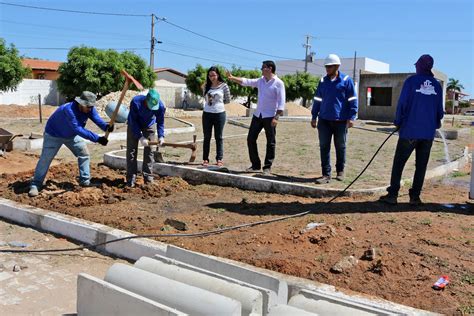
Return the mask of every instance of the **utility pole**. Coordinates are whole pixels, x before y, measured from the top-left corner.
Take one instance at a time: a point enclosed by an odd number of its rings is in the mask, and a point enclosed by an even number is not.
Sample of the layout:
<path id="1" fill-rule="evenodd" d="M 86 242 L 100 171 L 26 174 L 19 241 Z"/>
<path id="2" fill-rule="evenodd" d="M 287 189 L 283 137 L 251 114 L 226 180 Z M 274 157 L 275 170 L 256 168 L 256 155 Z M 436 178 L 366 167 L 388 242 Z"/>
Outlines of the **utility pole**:
<path id="1" fill-rule="evenodd" d="M 355 85 L 356 83 L 356 63 L 357 53 L 355 50 L 354 55 L 353 71 L 353 79 Z"/>
<path id="2" fill-rule="evenodd" d="M 151 24 L 151 31 L 150 50 L 150 66 L 153 71 L 154 69 L 154 59 L 155 41 L 154 31 L 155 21 L 155 16 L 153 13 L 151 16 L 152 19 Z"/>
<path id="3" fill-rule="evenodd" d="M 304 46 L 306 50 L 305 53 L 305 65 L 304 70 L 305 74 L 307 72 L 308 64 L 308 58 L 309 54 L 308 53 L 311 46 L 309 42 L 312 37 L 311 35 L 306 35 L 306 42 L 307 43 L 303 44 L 303 48 Z"/>

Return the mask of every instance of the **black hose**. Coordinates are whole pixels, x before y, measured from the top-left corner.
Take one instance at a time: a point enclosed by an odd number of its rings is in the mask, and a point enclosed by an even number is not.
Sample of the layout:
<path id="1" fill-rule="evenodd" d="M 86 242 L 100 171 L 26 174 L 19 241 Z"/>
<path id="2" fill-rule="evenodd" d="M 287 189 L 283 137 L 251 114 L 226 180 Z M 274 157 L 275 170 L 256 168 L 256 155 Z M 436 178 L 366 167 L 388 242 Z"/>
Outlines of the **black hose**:
<path id="1" fill-rule="evenodd" d="M 34 250 L 18 249 L 6 249 L 0 250 L 0 253 L 45 253 L 60 252 L 73 251 L 87 249 L 91 249 L 115 242 L 140 238 L 162 238 L 185 237 L 203 237 L 220 234 L 225 232 L 242 228 L 251 227 L 286 220 L 292 218 L 300 217 L 317 211 L 322 207 L 333 202 L 335 200 L 340 197 L 358 180 L 371 164 L 382 148 L 388 140 L 397 130 L 393 130 L 382 143 L 364 168 L 353 181 L 331 199 L 320 205 L 314 210 L 307 211 L 272 219 L 242 224 L 210 231 L 195 233 L 169 234 L 155 234 L 137 235 L 119 238 L 104 242 L 72 248 L 48 249 L 38 249 Z"/>

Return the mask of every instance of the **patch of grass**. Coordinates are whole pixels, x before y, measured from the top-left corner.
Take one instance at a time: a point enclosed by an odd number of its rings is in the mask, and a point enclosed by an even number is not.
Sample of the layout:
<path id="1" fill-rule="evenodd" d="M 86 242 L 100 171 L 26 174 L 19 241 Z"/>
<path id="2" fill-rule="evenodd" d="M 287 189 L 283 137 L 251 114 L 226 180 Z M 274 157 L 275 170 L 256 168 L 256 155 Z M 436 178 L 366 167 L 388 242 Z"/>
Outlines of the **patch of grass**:
<path id="1" fill-rule="evenodd" d="M 461 282 L 464 283 L 466 283 L 472 285 L 474 284 L 474 274 L 466 274 L 468 275 L 463 275 L 461 278 Z"/>
<path id="2" fill-rule="evenodd" d="M 461 226 L 460 229 L 464 232 L 474 232 L 474 227 L 465 227 Z"/>
<path id="3" fill-rule="evenodd" d="M 465 316 L 474 314 L 474 306 L 472 305 L 463 305 L 458 308 L 458 310 L 463 316 L 465 315 L 467 315 Z"/>
<path id="4" fill-rule="evenodd" d="M 214 209 L 213 211 L 218 214 L 220 214 L 226 212 L 226 209 L 222 208 L 216 208 L 218 209 Z"/>
<path id="5" fill-rule="evenodd" d="M 326 256 L 323 254 L 318 255 L 316 258 L 315 256 L 315 260 L 321 263 L 324 263 L 325 259 L 326 261 Z"/>
<path id="6" fill-rule="evenodd" d="M 425 225 L 430 226 L 432 224 L 432 220 L 428 218 L 424 218 L 426 219 L 422 219 L 419 223 L 422 225 Z"/>
<path id="7" fill-rule="evenodd" d="M 461 177 L 469 175 L 469 172 L 468 172 L 457 171 L 453 172 L 450 176 L 454 178 L 457 177 Z"/>
<path id="8" fill-rule="evenodd" d="M 388 222 L 393 224 L 397 222 L 397 219 L 394 217 L 390 217 L 392 218 L 387 219 L 387 223 Z"/>

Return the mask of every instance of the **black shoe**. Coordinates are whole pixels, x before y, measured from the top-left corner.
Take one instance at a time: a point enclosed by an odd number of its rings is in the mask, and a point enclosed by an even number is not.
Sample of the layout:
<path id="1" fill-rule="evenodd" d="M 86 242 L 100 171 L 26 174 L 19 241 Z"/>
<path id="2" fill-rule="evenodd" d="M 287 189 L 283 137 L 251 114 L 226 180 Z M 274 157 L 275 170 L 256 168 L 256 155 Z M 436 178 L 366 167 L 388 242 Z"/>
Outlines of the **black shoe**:
<path id="1" fill-rule="evenodd" d="M 251 166 L 244 171 L 251 173 L 259 172 L 260 170 L 260 168 L 255 168 L 252 166 Z"/>
<path id="2" fill-rule="evenodd" d="M 419 196 L 410 196 L 409 203 L 410 205 L 414 206 L 418 206 L 423 204 L 423 203 Z"/>
<path id="3" fill-rule="evenodd" d="M 317 179 L 316 179 L 315 183 L 318 184 L 326 184 L 330 182 L 331 181 L 331 177 L 329 176 L 325 176 L 325 175 L 321 177 Z"/>
<path id="4" fill-rule="evenodd" d="M 388 195 L 381 196 L 378 201 L 391 205 L 397 205 L 397 196 L 390 194 L 386 194 Z"/>

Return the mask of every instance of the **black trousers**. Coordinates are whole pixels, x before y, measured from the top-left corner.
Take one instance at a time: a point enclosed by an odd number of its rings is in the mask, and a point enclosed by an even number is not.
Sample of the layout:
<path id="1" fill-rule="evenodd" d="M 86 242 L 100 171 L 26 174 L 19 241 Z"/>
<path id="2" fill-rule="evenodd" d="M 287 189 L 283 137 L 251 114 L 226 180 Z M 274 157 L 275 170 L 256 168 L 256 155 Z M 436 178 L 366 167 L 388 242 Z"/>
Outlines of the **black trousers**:
<path id="1" fill-rule="evenodd" d="M 276 141 L 276 127 L 271 126 L 271 123 L 274 117 L 265 118 L 253 116 L 248 134 L 247 141 L 249 156 L 253 169 L 261 169 L 261 161 L 259 157 L 258 151 L 257 140 L 260 132 L 264 128 L 267 141 L 266 146 L 266 153 L 263 168 L 271 168 L 273 161 L 275 157 Z"/>

